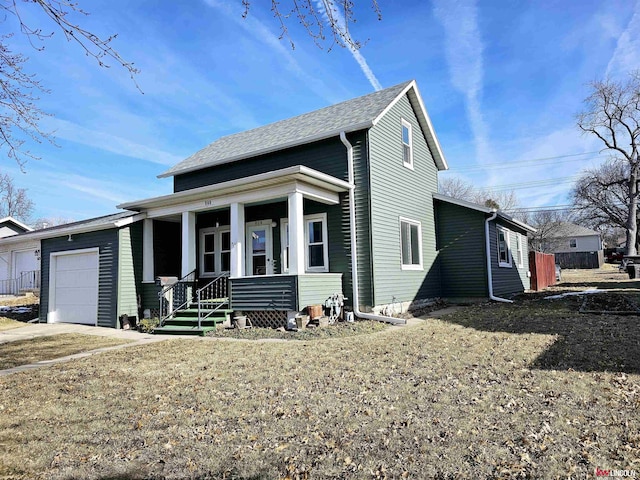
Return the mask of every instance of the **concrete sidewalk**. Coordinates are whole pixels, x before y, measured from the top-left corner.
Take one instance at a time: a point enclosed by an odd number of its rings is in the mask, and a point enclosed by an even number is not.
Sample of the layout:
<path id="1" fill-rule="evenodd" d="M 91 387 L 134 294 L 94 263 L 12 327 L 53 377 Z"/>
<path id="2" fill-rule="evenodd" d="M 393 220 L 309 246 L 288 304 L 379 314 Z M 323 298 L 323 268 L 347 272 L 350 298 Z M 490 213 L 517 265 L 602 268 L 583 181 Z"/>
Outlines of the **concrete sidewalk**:
<path id="1" fill-rule="evenodd" d="M 74 333 L 131 340 L 131 342 L 109 347 L 104 347 L 59 358 L 41 361 L 33 364 L 23 365 L 0 371 L 0 377 L 19 372 L 36 369 L 98 354 L 103 352 L 163 341 L 169 338 L 176 338 L 176 336 L 158 335 L 153 335 L 130 330 L 122 330 L 110 328 L 70 324 L 46 324 L 27 324 L 23 327 L 8 330 L 0 331 L 0 353 L 3 344 L 21 340 L 27 340 L 39 337 L 68 333 Z"/>

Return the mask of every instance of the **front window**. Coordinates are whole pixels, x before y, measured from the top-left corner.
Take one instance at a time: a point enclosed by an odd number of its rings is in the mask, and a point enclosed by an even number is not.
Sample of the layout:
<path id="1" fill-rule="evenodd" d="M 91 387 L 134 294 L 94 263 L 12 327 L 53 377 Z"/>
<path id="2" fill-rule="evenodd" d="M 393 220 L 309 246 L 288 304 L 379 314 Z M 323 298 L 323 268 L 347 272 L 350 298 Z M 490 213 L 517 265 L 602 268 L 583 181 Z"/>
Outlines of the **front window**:
<path id="1" fill-rule="evenodd" d="M 402 270 L 422 270 L 421 222 L 400 218 L 401 262 Z"/>
<path id="2" fill-rule="evenodd" d="M 304 215 L 305 257 L 306 272 L 329 272 L 327 224 L 326 214 Z M 289 228 L 288 219 L 281 219 L 282 253 L 282 257 L 283 273 L 289 272 L 289 247 L 290 243 L 289 236 Z"/>
<path id="3" fill-rule="evenodd" d="M 498 263 L 500 267 L 512 267 L 511 257 L 510 253 L 509 242 L 509 231 L 501 227 L 497 227 L 498 259 Z"/>
<path id="4" fill-rule="evenodd" d="M 209 228 L 200 230 L 200 276 L 204 277 L 211 276 L 230 270 L 231 247 L 230 236 L 230 228 L 228 226 L 224 227 Z"/>
<path id="5" fill-rule="evenodd" d="M 403 165 L 409 168 L 413 168 L 413 162 L 412 139 L 412 127 L 410 123 L 403 119 L 402 119 L 401 123 L 402 127 L 402 134 L 403 156 Z"/>

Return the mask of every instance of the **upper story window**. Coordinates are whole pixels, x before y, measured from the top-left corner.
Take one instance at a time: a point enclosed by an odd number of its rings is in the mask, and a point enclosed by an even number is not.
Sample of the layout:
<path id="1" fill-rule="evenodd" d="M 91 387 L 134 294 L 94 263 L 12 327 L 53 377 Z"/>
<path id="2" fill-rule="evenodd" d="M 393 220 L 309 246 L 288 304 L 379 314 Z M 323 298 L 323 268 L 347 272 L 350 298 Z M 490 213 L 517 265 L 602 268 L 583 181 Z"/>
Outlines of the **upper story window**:
<path id="1" fill-rule="evenodd" d="M 511 259 L 509 243 L 510 243 L 509 232 L 507 229 L 497 226 L 497 243 L 498 259 L 498 263 L 500 267 L 512 267 L 512 259 Z"/>
<path id="2" fill-rule="evenodd" d="M 422 249 L 421 226 L 420 222 L 404 218 L 400 218 L 400 230 L 401 252 L 401 262 L 402 270 L 422 270 Z"/>
<path id="3" fill-rule="evenodd" d="M 403 119 L 401 120 L 402 132 L 403 158 L 403 163 L 405 167 L 413 169 L 413 160 L 412 137 L 412 125 L 408 122 Z"/>

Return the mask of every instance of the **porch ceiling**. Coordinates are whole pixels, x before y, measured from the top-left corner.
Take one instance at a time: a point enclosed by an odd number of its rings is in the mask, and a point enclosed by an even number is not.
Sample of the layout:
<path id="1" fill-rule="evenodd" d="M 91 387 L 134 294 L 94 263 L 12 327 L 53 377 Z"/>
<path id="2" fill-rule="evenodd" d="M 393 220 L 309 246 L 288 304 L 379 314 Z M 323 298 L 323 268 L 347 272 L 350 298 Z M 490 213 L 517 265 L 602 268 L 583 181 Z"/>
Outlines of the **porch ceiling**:
<path id="1" fill-rule="evenodd" d="M 174 211 L 192 211 L 205 210 L 224 206 L 233 202 L 248 203 L 282 197 L 291 192 L 298 191 L 308 198 L 325 203 L 333 204 L 338 202 L 338 193 L 347 191 L 351 186 L 348 182 L 304 166 L 300 165 L 270 172 L 162 196 L 139 200 L 118 205 L 121 208 L 136 211 L 162 209 L 164 214 Z"/>

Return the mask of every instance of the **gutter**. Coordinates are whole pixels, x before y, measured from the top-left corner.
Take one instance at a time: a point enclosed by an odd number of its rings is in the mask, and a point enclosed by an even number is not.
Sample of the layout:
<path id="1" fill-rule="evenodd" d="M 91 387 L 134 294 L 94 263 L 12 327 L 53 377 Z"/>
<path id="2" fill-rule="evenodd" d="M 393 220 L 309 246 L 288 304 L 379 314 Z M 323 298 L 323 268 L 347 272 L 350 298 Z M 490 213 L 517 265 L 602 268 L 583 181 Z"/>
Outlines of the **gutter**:
<path id="1" fill-rule="evenodd" d="M 489 223 L 494 220 L 495 220 L 498 215 L 497 210 L 492 210 L 492 216 L 487 218 L 485 221 L 486 257 L 487 266 L 489 298 L 492 300 L 505 303 L 512 303 L 514 301 L 499 297 L 493 295 L 492 273 L 491 258 L 490 246 Z"/>
<path id="2" fill-rule="evenodd" d="M 358 317 L 388 323 L 394 325 L 406 325 L 406 320 L 392 317 L 361 312 L 359 308 L 359 293 L 357 262 L 357 243 L 355 205 L 355 180 L 353 158 L 353 148 L 346 136 L 345 131 L 340 131 L 340 138 L 347 150 L 349 191 L 350 236 L 352 277 L 352 295 L 354 315 Z"/>

